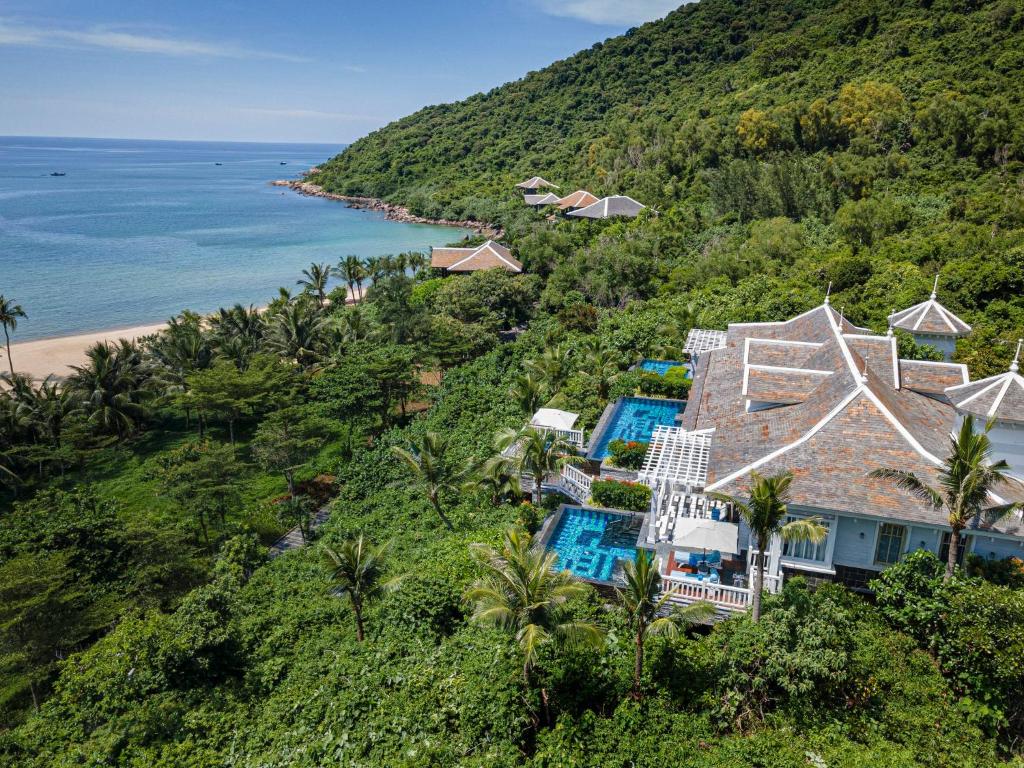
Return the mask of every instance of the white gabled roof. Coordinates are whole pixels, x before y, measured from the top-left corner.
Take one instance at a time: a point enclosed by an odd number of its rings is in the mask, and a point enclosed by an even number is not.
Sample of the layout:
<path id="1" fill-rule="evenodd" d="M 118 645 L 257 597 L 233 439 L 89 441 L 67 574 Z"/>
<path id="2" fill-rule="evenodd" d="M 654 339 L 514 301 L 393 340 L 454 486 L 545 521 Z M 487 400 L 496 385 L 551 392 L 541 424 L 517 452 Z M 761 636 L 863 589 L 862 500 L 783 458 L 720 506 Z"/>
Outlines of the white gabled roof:
<path id="1" fill-rule="evenodd" d="M 616 195 L 603 198 L 583 208 L 569 212 L 567 216 L 598 219 L 604 219 L 616 216 L 633 217 L 637 216 L 646 206 L 627 196 Z"/>
<path id="2" fill-rule="evenodd" d="M 578 414 L 557 409 L 549 408 L 540 408 L 533 416 L 530 421 L 531 426 L 539 427 L 558 430 L 571 430 L 573 426 L 578 418 Z"/>

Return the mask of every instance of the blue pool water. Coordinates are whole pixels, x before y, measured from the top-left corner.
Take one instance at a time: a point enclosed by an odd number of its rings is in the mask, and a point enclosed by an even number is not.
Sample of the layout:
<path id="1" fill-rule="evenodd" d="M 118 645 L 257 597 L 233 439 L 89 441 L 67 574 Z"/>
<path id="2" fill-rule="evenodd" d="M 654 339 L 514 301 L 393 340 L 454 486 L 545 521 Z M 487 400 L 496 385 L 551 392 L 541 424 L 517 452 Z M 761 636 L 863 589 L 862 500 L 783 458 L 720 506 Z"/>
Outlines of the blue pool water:
<path id="1" fill-rule="evenodd" d="M 621 439 L 627 442 L 632 441 L 648 442 L 655 428 L 660 425 L 673 426 L 676 416 L 685 408 L 685 401 L 677 400 L 634 397 L 627 397 L 619 400 L 611 417 L 600 434 L 595 447 L 588 457 L 594 460 L 602 460 L 609 455 L 608 444 L 615 439 Z"/>
<path id="2" fill-rule="evenodd" d="M 566 569 L 578 576 L 591 580 L 609 582 L 615 580 L 617 566 L 624 560 L 634 560 L 636 549 L 635 544 L 642 524 L 638 518 L 578 507 L 564 507 L 561 517 L 546 547 L 557 552 L 559 559 L 558 568 Z"/>
<path id="3" fill-rule="evenodd" d="M 683 366 L 686 367 L 686 363 L 679 361 L 644 359 L 640 365 L 641 370 L 655 373 L 663 377 L 670 368 Z M 692 374 L 687 366 L 687 378 L 691 378 Z"/>

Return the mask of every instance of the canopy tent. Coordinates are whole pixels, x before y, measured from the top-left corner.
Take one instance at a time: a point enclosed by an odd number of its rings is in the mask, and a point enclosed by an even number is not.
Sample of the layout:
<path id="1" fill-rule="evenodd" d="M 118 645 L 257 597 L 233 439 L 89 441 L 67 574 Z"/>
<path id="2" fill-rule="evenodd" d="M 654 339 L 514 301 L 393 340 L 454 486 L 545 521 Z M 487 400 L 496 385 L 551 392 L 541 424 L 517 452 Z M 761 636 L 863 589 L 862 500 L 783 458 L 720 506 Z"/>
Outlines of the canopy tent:
<path id="1" fill-rule="evenodd" d="M 699 550 L 716 550 L 723 553 L 734 554 L 739 553 L 739 529 L 736 524 L 705 519 L 686 518 L 678 520 L 673 535 L 673 545 L 686 549 Z"/>
<path id="2" fill-rule="evenodd" d="M 531 426 L 557 430 L 571 430 L 573 426 L 578 418 L 578 414 L 551 408 L 540 408 L 533 416 L 530 422 Z"/>

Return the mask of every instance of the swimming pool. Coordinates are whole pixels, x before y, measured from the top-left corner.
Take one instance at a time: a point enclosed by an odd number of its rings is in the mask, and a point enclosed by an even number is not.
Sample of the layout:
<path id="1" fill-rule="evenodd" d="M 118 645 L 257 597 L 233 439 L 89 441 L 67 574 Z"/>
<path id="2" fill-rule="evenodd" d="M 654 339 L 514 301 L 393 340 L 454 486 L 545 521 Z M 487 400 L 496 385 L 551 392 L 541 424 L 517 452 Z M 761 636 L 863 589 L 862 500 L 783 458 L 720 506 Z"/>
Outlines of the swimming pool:
<path id="1" fill-rule="evenodd" d="M 687 401 L 671 399 L 660 399 L 637 397 L 626 397 L 620 399 L 612 406 L 613 410 L 608 418 L 601 421 L 591 440 L 592 447 L 588 454 L 588 458 L 594 460 L 602 460 L 609 455 L 608 445 L 613 440 L 649 442 L 655 428 L 660 425 L 671 426 L 675 424 L 676 416 L 683 411 Z"/>
<path id="2" fill-rule="evenodd" d="M 655 373 L 661 376 L 665 375 L 669 369 L 676 367 L 685 367 L 687 371 L 686 378 L 692 378 L 692 372 L 688 364 L 680 361 L 644 359 L 639 366 L 643 371 Z"/>
<path id="3" fill-rule="evenodd" d="M 635 559 L 636 543 L 642 524 L 642 518 L 581 507 L 565 506 L 560 511 L 561 516 L 546 545 L 548 549 L 556 552 L 559 558 L 558 567 L 588 580 L 607 582 L 618 581 L 622 561 Z"/>

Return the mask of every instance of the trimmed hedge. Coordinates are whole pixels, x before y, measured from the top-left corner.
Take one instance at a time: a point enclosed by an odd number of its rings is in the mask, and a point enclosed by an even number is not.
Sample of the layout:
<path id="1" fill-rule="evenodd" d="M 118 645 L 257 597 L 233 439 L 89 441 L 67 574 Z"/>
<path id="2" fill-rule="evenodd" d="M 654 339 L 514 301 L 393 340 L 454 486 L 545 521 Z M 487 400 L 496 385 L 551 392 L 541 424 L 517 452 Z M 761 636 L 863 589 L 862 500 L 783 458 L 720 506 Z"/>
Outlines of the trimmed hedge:
<path id="1" fill-rule="evenodd" d="M 649 506 L 651 497 L 651 488 L 644 484 L 610 480 L 594 480 L 591 489 L 592 501 L 600 506 L 639 512 L 646 512 Z"/>

